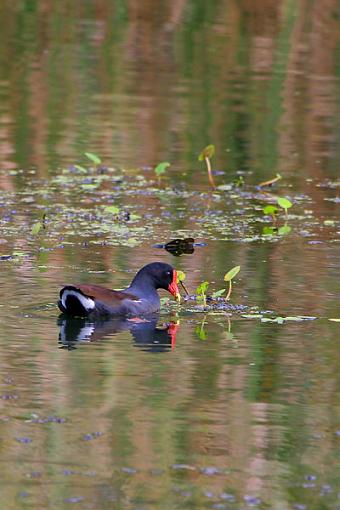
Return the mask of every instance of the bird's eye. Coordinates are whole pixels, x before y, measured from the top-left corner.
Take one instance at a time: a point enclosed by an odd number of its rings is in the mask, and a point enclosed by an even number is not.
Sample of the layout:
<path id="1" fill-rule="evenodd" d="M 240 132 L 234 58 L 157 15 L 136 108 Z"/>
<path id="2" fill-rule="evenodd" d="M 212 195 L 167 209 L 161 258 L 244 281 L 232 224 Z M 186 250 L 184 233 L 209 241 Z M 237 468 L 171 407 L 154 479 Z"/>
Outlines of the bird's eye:
<path id="1" fill-rule="evenodd" d="M 166 274 L 169 276 L 171 275 L 171 272 L 169 271 L 168 270 Z"/>

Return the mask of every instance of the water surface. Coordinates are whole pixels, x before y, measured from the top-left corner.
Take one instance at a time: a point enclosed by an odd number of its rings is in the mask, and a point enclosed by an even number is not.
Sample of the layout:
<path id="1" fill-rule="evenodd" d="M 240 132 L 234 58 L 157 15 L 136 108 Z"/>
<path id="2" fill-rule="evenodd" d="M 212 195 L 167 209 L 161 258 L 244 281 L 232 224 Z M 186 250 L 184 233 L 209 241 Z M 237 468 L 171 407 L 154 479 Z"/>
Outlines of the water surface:
<path id="1" fill-rule="evenodd" d="M 188 508 L 226 509 L 267 508 L 300 510 L 339 508 L 339 333 L 338 320 L 339 224 L 339 7 L 335 1 L 303 2 L 176 1 L 172 2 L 106 2 L 4 2 L 0 5 L 0 287 L 0 366 L 1 508 L 161 509 Z M 163 260 L 186 272 L 186 285 L 192 295 L 200 282 L 208 279 L 211 291 L 222 288 L 225 271 L 238 264 L 242 267 L 234 285 L 230 308 L 202 309 L 196 301 L 184 301 L 181 306 L 165 303 L 155 323 L 113 322 L 94 324 L 89 321 L 63 322 L 56 306 L 60 285 L 71 282 L 90 282 L 123 289 L 142 265 L 154 260 Z M 246 185 L 211 191 L 198 153 L 209 142 L 217 146 L 213 164 L 217 185 L 230 184 L 242 175 Z M 207 245 L 195 247 L 194 253 L 177 257 L 153 245 L 187 236 Z M 276 225 L 261 210 L 279 194 L 294 202 L 286 217 L 281 212 Z M 172 163 L 160 185 L 153 175 L 153 166 L 164 159 Z M 279 172 L 284 177 L 275 187 L 263 190 L 256 185 Z M 97 169 L 85 158 L 84 151 L 97 153 L 104 161 Z M 120 208 L 118 218 L 104 209 L 112 204 Z M 38 234 L 32 230 L 45 214 L 46 218 Z M 286 234 L 265 228 L 290 226 Z"/>

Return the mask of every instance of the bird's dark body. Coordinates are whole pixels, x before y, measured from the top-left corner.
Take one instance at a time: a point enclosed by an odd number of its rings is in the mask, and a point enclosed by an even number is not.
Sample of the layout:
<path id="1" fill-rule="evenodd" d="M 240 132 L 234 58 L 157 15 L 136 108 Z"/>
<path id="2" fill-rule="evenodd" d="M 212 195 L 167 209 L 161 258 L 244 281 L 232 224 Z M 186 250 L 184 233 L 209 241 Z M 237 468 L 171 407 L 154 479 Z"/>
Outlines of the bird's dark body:
<path id="1" fill-rule="evenodd" d="M 176 279 L 176 271 L 168 264 L 156 262 L 143 267 L 136 275 L 131 284 L 126 290 L 122 291 L 111 290 L 101 286 L 88 284 L 72 285 L 68 285 L 62 288 L 60 292 L 60 299 L 58 303 L 60 310 L 64 313 L 75 316 L 91 316 L 95 317 L 104 316 L 136 316 L 158 311 L 160 307 L 160 300 L 157 289 L 162 288 L 167 290 L 177 297 L 179 294 Z"/>

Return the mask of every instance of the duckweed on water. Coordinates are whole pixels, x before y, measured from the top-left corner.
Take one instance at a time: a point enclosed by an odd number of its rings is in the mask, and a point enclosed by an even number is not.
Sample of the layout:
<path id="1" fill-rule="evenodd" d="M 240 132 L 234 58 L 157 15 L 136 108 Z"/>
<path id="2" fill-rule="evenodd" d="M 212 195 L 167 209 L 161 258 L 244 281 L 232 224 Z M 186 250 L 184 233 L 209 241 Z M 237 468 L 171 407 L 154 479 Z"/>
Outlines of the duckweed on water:
<path id="1" fill-rule="evenodd" d="M 187 228 L 179 228 L 176 233 L 178 237 L 207 240 L 227 240 L 244 243 L 255 242 L 277 243 L 289 234 L 300 238 L 315 237 L 322 232 L 324 242 L 336 242 L 335 224 L 333 219 L 313 217 L 312 212 L 303 204 L 311 202 L 308 196 L 293 195 L 296 213 L 289 215 L 290 225 L 268 225 L 268 213 L 275 220 L 278 206 L 271 204 L 265 206 L 265 217 L 258 216 L 258 201 L 268 200 L 268 195 L 246 186 L 242 189 L 238 188 L 216 189 L 213 194 L 191 189 L 184 183 L 179 187 L 168 186 L 162 189 L 153 186 L 153 181 L 149 181 L 145 175 L 113 174 L 112 169 L 106 168 L 102 174 L 100 169 L 87 169 L 87 176 L 73 166 L 61 174 L 48 180 L 40 180 L 38 189 L 26 189 L 22 192 L 0 192 L 0 204 L 2 237 L 10 239 L 30 233 L 34 237 L 41 234 L 43 227 L 41 219 L 32 223 L 32 216 L 41 217 L 41 210 L 47 213 L 50 219 L 47 231 L 44 231 L 44 242 L 48 243 L 47 248 L 59 245 L 61 236 L 64 243 L 77 243 L 80 236 L 90 242 L 135 246 L 151 239 L 156 226 L 161 224 L 164 236 L 172 237 L 173 220 L 181 221 L 187 219 L 190 211 L 190 219 L 187 223 Z M 80 207 L 73 207 L 75 196 Z M 193 248 L 182 253 L 191 253 Z M 285 208 L 290 204 L 284 201 Z M 140 195 L 144 201 L 137 200 Z"/>

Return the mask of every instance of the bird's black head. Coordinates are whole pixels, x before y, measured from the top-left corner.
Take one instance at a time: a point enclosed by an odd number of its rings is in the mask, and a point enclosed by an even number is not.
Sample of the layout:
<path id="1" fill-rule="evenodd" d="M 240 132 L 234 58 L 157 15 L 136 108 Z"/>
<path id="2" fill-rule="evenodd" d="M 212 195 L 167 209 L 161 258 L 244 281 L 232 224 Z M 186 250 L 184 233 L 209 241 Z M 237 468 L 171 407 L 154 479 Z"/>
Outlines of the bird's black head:
<path id="1" fill-rule="evenodd" d="M 174 296 L 176 300 L 180 300 L 180 295 L 177 284 L 177 274 L 175 269 L 171 265 L 161 262 L 153 262 L 143 267 L 137 274 L 134 279 L 132 283 L 134 285 L 138 284 L 139 286 L 143 284 L 146 285 L 151 285 L 158 290 L 159 288 L 167 290 Z"/>

